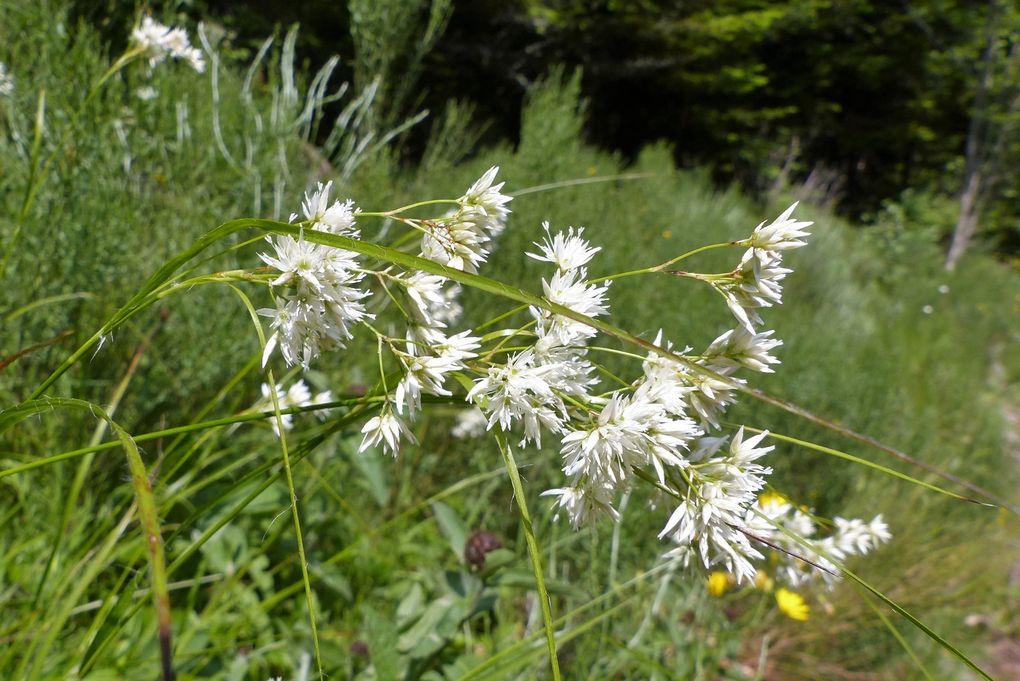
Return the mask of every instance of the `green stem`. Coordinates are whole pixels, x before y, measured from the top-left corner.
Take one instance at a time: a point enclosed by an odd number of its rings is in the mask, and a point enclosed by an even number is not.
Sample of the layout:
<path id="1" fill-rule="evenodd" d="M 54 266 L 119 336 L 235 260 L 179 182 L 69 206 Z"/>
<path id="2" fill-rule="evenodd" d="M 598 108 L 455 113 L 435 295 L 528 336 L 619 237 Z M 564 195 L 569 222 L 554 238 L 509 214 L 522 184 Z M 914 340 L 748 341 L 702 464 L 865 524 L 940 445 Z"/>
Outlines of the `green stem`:
<path id="1" fill-rule="evenodd" d="M 643 274 L 648 274 L 662 272 L 672 265 L 702 252 L 714 249 L 736 245 L 736 242 L 722 242 L 700 247 L 684 253 L 672 259 L 654 266 L 624 272 L 589 280 L 589 283 L 598 283 L 609 280 L 617 280 Z"/>
<path id="2" fill-rule="evenodd" d="M 496 438 L 508 472 L 524 530 L 542 613 L 553 681 L 560 681 L 561 678 L 556 650 L 555 634 L 549 597 L 545 584 L 541 563 L 541 556 L 528 508 L 525 494 L 517 466 L 510 448 L 503 433 L 497 433 Z"/>
<path id="3" fill-rule="evenodd" d="M 379 212 L 361 212 L 357 213 L 357 217 L 380 217 L 389 218 L 411 209 L 431 205 L 440 205 L 455 204 L 459 205 L 460 201 L 453 199 L 433 199 L 409 204 L 389 211 Z"/>
<path id="4" fill-rule="evenodd" d="M 92 464 L 93 455 L 89 454 L 79 465 L 64 504 L 50 554 L 36 590 L 32 607 L 36 606 L 56 557 L 62 545 L 72 511 L 77 505 L 79 495 Z M 136 372 L 143 354 L 163 322 L 162 317 L 139 345 L 124 375 L 115 388 L 105 411 L 111 417 L 115 414 L 131 380 Z M 107 429 L 108 421 L 100 419 L 88 443 L 93 447 L 100 443 Z"/>
<path id="5" fill-rule="evenodd" d="M 290 496 L 291 507 L 307 604 L 314 652 L 320 679 L 325 678 L 322 663 L 318 637 L 314 605 L 298 510 L 297 500 L 285 432 L 272 370 L 267 368 L 266 374 L 273 405 L 277 420 L 277 426 L 286 479 Z"/>

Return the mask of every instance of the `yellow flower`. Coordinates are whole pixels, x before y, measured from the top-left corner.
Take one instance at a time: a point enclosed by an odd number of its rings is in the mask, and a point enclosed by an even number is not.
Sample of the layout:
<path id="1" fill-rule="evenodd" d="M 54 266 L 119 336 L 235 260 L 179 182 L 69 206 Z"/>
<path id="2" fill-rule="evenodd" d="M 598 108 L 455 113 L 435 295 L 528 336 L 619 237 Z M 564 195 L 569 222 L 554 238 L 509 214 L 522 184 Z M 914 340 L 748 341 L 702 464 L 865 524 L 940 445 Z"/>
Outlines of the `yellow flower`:
<path id="1" fill-rule="evenodd" d="M 773 503 L 778 504 L 787 503 L 788 501 L 785 496 L 773 490 L 767 490 L 758 497 L 758 503 L 760 507 L 764 508 Z"/>
<path id="2" fill-rule="evenodd" d="M 754 580 L 755 588 L 768 590 L 770 591 L 773 586 L 773 581 L 765 570 L 758 570 L 755 575 Z"/>
<path id="3" fill-rule="evenodd" d="M 715 597 L 720 597 L 725 594 L 733 583 L 733 577 L 728 573 L 721 571 L 713 571 L 708 578 L 708 588 L 709 594 Z"/>
<path id="4" fill-rule="evenodd" d="M 783 588 L 776 590 L 775 596 L 779 609 L 786 615 L 792 619 L 800 621 L 805 621 L 809 618 L 810 608 L 799 594 Z"/>

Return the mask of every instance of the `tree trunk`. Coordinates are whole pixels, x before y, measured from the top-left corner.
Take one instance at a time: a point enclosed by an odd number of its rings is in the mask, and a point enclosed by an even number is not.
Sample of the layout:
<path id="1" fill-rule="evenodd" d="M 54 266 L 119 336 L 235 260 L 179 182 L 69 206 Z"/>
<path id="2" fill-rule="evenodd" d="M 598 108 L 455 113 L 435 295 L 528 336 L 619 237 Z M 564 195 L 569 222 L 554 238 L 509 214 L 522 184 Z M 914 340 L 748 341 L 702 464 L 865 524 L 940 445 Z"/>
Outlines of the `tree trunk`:
<path id="1" fill-rule="evenodd" d="M 952 241 L 945 264 L 945 269 L 950 271 L 954 270 L 959 260 L 965 252 L 977 228 L 980 211 L 980 202 L 982 175 L 980 170 L 975 169 L 970 172 L 960 199 L 960 209 Z"/>
<path id="2" fill-rule="evenodd" d="M 998 13 L 998 2 L 992 0 L 989 4 L 986 26 L 986 43 L 981 62 L 982 68 L 980 77 L 977 83 L 965 147 L 965 162 L 964 185 L 960 200 L 960 211 L 945 265 L 946 270 L 953 270 L 967 248 L 976 229 L 982 178 L 981 168 L 986 152 L 989 113 L 988 106 L 989 91 L 993 75 Z"/>

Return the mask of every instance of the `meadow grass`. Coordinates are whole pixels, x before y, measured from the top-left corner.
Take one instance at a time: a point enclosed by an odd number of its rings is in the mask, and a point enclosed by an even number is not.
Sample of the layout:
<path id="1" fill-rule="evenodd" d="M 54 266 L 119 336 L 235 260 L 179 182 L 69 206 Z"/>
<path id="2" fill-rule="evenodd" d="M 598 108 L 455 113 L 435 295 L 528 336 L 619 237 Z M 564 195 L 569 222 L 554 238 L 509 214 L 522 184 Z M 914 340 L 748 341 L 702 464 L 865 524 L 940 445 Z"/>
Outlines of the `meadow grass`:
<path id="1" fill-rule="evenodd" d="M 46 93 L 41 155 L 56 159 L 32 205 L 3 278 L 1 356 L 40 345 L 0 371 L 0 399 L 5 408 L 21 402 L 71 350 L 87 339 L 161 264 L 225 219 L 245 215 L 284 219 L 313 180 L 345 175 L 340 191 L 368 210 L 392 208 L 421 197 L 455 197 L 493 163 L 519 197 L 485 276 L 540 290 L 540 265 L 520 255 L 540 236 L 540 223 L 584 225 L 593 244 L 604 246 L 592 275 L 600 276 L 653 264 L 701 244 L 740 237 L 784 206 L 762 206 L 693 172 L 675 170 L 665 147 L 648 148 L 631 167 L 583 143 L 578 80 L 558 72 L 534 88 L 524 112 L 520 144 L 462 155 L 463 109 L 449 108 L 421 165 L 407 167 L 383 146 L 357 160 L 321 157 L 308 144 L 300 126 L 269 128 L 269 115 L 286 90 L 278 40 L 250 82 L 243 64 L 223 64 L 213 100 L 211 79 L 175 65 L 152 73 L 156 99 L 140 100 L 135 90 L 150 82 L 141 68 L 126 71 L 89 104 L 64 143 L 60 135 L 110 57 L 89 29 L 68 24 L 62 4 L 5 3 L 0 9 L 1 58 L 18 77 L 15 94 L 0 101 L 0 235 L 7 244 L 27 186 L 40 90 Z M 490 440 L 458 440 L 449 434 L 456 408 L 440 405 L 414 427 L 423 447 L 407 447 L 395 461 L 372 450 L 358 455 L 360 420 L 341 407 L 324 423 L 298 415 L 291 455 L 324 669 L 334 678 L 535 678 L 547 669 L 540 618 L 522 530 L 498 447 Z M 312 678 L 316 673 L 301 569 L 277 440 L 265 419 L 143 439 L 142 434 L 239 414 L 259 401 L 259 343 L 245 308 L 227 287 L 198 286 L 134 318 L 76 364 L 46 392 L 98 403 L 137 440 L 149 468 L 166 550 L 177 678 Z M 802 209 L 817 222 L 811 246 L 794 255 L 784 306 L 766 315 L 782 340 L 782 367 L 758 386 L 1012 500 L 1016 479 L 1002 445 L 1002 407 L 1020 366 L 1016 350 L 1017 272 L 979 255 L 949 276 L 938 268 L 942 256 L 923 228 L 890 215 L 876 227 L 861 231 L 806 203 Z M 814 594 L 812 618 L 804 623 L 783 619 L 766 592 L 746 590 L 713 599 L 699 573 L 671 572 L 656 561 L 666 546 L 650 540 L 664 520 L 637 492 L 627 500 L 619 526 L 574 532 L 536 495 L 561 481 L 558 453 L 551 444 L 518 454 L 557 624 L 561 668 L 567 678 L 832 678 L 867 672 L 878 678 L 920 678 L 916 665 L 851 584 Z M 106 449 L 0 478 L 0 641 L 0 678 L 152 678 L 158 675 L 159 655 L 143 532 L 133 520 L 135 495 L 120 449 Z M 774 487 L 825 515 L 886 515 L 895 542 L 851 567 L 978 659 L 982 656 L 981 632 L 960 627 L 966 614 L 1003 612 L 1013 515 L 945 498 L 873 470 L 782 443 L 771 457 Z M 621 279 L 611 287 L 612 323 L 650 340 L 658 329 L 700 347 L 727 328 L 727 314 L 711 291 L 665 274 Z M 3 433 L 0 460 L 4 471 L 110 439 L 105 421 L 55 407 Z M 845 450 L 943 486 L 946 481 L 745 397 L 729 419 Z M 356 395 L 374 382 L 374 343 L 362 338 L 306 374 L 307 381 L 342 397 Z M 497 533 L 508 548 L 481 574 L 467 568 L 462 548 L 473 527 Z M 958 677 L 960 665 L 896 618 L 892 619 L 935 678 Z M 201 272 L 255 266 L 255 242 L 208 262 Z M 491 316 L 491 299 L 471 290 L 463 297 L 469 321 Z M 394 225 L 363 221 L 366 238 L 393 233 Z M 729 261 L 710 252 L 696 262 L 706 272 Z M 266 305 L 263 291 L 251 288 L 254 305 Z"/>

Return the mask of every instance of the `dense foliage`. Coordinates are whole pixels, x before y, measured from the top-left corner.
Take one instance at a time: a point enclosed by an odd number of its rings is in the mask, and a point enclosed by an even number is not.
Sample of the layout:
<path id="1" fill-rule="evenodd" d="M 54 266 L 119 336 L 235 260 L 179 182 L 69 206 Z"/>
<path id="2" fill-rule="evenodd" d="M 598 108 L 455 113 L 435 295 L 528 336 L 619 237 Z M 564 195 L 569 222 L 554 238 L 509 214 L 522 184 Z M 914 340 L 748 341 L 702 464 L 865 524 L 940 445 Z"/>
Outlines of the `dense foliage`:
<path id="1" fill-rule="evenodd" d="M 712 168 L 716 181 L 735 181 L 758 195 L 807 181 L 818 199 L 835 201 L 842 213 L 872 221 L 883 204 L 898 201 L 907 187 L 936 201 L 962 193 L 974 162 L 985 166 L 980 222 L 984 240 L 1009 253 L 1020 249 L 1015 168 L 1020 166 L 1020 13 L 1012 3 L 951 0 L 892 2 L 857 0 L 678 2 L 674 0 L 475 0 L 451 3 L 420 1 L 401 3 L 401 12 L 378 10 L 377 25 L 363 20 L 371 2 L 206 0 L 199 4 L 238 34 L 238 45 L 252 45 L 278 25 L 299 22 L 303 28 L 299 52 L 317 65 L 336 52 L 357 70 L 363 46 L 349 28 L 363 26 L 382 44 L 416 43 L 430 16 L 448 20 L 448 27 L 426 58 L 420 99 L 401 91 L 392 104 L 406 114 L 418 106 L 441 112 L 451 98 L 471 103 L 488 127 L 485 141 L 518 140 L 521 107 L 529 87 L 555 63 L 583 69 L 582 93 L 590 102 L 585 128 L 587 140 L 633 159 L 648 142 L 667 140 L 679 166 Z M 387 77 L 417 75 L 396 50 Z M 421 155 L 423 131 L 407 140 L 407 154 Z M 130 21 L 133 4 L 108 0 L 114 6 Z M 88 3 L 91 17 L 101 16 L 96 3 Z M 952 220 L 940 236 L 947 242 Z"/>

